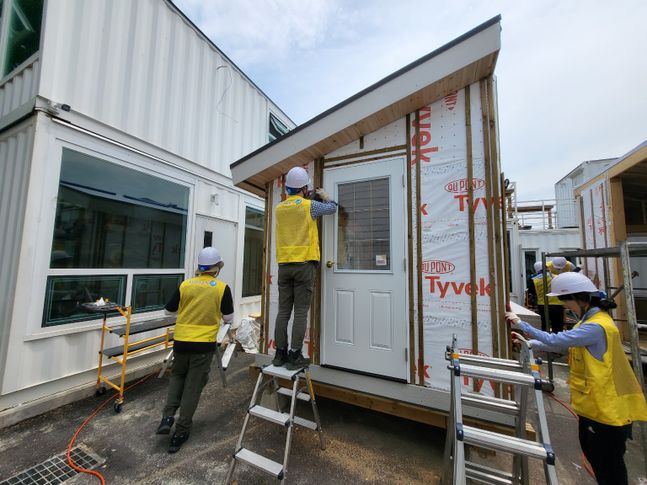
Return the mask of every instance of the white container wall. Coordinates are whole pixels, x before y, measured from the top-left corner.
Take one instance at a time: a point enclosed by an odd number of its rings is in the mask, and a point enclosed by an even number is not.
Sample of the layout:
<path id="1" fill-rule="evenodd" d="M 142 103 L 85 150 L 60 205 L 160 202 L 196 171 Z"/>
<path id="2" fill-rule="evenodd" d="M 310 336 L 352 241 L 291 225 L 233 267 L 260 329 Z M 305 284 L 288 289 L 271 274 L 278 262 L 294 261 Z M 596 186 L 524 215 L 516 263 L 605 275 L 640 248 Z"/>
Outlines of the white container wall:
<path id="1" fill-rule="evenodd" d="M 7 79 L 0 87 L 0 125 L 5 126 L 20 117 L 25 115 L 33 109 L 34 99 L 37 93 L 40 70 L 40 62 L 37 53 L 33 58 L 32 62 L 28 64 L 21 70 L 12 77 Z"/>
<path id="2" fill-rule="evenodd" d="M 565 178 L 555 184 L 556 211 L 557 229 L 578 227 L 579 218 L 578 207 L 575 198 L 573 180 L 569 178 Z"/>
<path id="3" fill-rule="evenodd" d="M 35 128 L 34 120 L 32 119 L 0 135 L 0 225 L 3 229 L 0 235 L 0 286 L 0 350 L 0 370 L 4 367 L 9 340 L 10 326 L 13 309 L 12 303 L 15 293 L 15 282 L 18 272 L 18 258 L 20 251 L 23 225 L 27 200 L 27 188 L 30 170 L 30 164 Z M 0 371 L 0 386 L 2 383 L 2 375 Z"/>
<path id="4" fill-rule="evenodd" d="M 155 0 L 116 0 L 108 2 L 89 2 L 85 0 L 49 0 L 45 13 L 42 49 L 42 77 L 40 95 L 55 102 L 68 104 L 74 112 L 96 120 L 228 176 L 230 163 L 268 142 L 268 112 L 272 111 L 288 126 L 294 126 L 245 75 L 192 26 L 170 2 Z"/>

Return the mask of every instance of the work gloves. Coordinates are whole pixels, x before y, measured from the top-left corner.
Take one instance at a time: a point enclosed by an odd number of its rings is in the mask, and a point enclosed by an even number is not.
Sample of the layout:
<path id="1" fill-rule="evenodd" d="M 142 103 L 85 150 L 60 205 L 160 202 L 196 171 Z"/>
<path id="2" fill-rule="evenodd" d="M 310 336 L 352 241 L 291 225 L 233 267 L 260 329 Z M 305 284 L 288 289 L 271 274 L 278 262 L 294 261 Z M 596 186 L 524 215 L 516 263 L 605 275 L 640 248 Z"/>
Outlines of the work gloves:
<path id="1" fill-rule="evenodd" d="M 324 189 L 320 188 L 315 188 L 315 192 L 319 199 L 323 202 L 329 202 L 331 199 L 329 195 Z"/>
<path id="2" fill-rule="evenodd" d="M 522 322 L 521 320 L 514 312 L 510 311 L 506 311 L 505 315 L 507 324 L 509 325 L 511 329 L 516 330 L 520 329 L 521 328 L 520 323 Z"/>

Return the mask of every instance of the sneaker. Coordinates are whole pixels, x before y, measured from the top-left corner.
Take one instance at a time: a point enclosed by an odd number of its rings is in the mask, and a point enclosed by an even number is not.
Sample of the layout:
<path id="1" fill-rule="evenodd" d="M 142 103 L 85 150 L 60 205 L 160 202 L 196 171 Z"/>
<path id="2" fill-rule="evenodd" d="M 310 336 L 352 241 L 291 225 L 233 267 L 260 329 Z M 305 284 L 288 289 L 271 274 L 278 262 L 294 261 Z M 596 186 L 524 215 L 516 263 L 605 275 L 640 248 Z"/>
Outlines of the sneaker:
<path id="1" fill-rule="evenodd" d="M 176 453 L 181 447 L 189 438 L 189 432 L 185 432 L 183 433 L 174 433 L 170 441 L 168 452 L 171 453 Z"/>
<path id="2" fill-rule="evenodd" d="M 288 360 L 288 355 L 287 348 L 281 349 L 277 348 L 275 354 L 274 358 L 272 361 L 272 365 L 279 367 L 283 366 Z"/>
<path id="3" fill-rule="evenodd" d="M 288 360 L 286 366 L 287 370 L 296 370 L 304 367 L 308 367 L 310 364 L 310 359 L 306 358 L 302 355 L 301 350 L 290 350 L 288 354 Z"/>
<path id="4" fill-rule="evenodd" d="M 156 434 L 169 434 L 172 426 L 173 426 L 174 422 L 175 421 L 173 416 L 166 416 L 168 417 L 163 417 L 158 428 L 156 432 Z"/>

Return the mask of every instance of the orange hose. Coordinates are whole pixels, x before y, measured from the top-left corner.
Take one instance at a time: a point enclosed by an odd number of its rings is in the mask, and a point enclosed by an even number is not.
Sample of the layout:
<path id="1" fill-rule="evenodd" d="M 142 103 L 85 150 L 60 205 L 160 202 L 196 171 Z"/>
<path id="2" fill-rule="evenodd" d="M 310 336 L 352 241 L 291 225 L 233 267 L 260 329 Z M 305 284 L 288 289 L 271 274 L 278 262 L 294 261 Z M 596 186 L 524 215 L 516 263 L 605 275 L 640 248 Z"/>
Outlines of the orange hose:
<path id="1" fill-rule="evenodd" d="M 575 412 L 567 404 L 556 397 L 551 393 L 547 395 L 563 406 L 568 411 L 579 421 L 579 418 Z M 588 472 L 591 477 L 595 479 L 595 475 L 590 464 L 586 458 L 583 452 L 581 458 L 584 469 Z"/>
<path id="2" fill-rule="evenodd" d="M 67 447 L 67 461 L 71 468 L 80 473 L 90 474 L 95 476 L 100 480 L 101 485 L 105 485 L 105 479 L 100 472 L 83 468 L 74 463 L 71 457 L 71 451 L 74 443 L 79 433 L 92 418 L 97 415 L 99 411 L 105 407 L 110 402 L 117 397 L 118 393 L 116 393 L 107 399 L 94 410 L 76 430 Z M 157 371 L 148 375 L 124 389 L 124 392 L 142 383 L 157 373 Z"/>

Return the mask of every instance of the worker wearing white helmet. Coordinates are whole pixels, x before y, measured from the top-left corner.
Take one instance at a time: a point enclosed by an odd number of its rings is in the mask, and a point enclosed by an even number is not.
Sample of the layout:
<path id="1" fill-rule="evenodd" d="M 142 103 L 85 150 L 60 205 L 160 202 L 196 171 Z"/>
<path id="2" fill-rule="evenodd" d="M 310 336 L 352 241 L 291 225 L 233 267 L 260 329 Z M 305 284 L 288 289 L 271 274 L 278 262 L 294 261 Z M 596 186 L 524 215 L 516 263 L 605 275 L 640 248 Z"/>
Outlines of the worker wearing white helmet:
<path id="1" fill-rule="evenodd" d="M 580 320 L 574 329 L 555 334 L 540 331 L 520 320 L 514 313 L 508 312 L 506 316 L 513 329 L 522 332 L 531 338 L 530 343 L 534 350 L 557 352 L 568 350 L 570 370 L 569 382 L 572 406 L 579 418 L 579 438 L 582 450 L 590 463 L 600 484 L 628 484 L 627 471 L 624 461 L 625 445 L 632 422 L 647 420 L 647 406 L 641 387 L 631 369 L 623 350 L 620 334 L 607 310 L 615 308 L 615 303 L 600 298 L 600 293 L 590 279 L 580 273 L 569 272 L 553 277 L 551 296 L 559 298 L 565 307 L 577 314 Z"/>
<path id="2" fill-rule="evenodd" d="M 556 275 L 568 272 L 579 271 L 579 268 L 578 268 L 564 257 L 558 256 L 559 257 L 554 257 L 546 263 L 547 268 L 552 274 Z"/>
<path id="3" fill-rule="evenodd" d="M 308 189 L 310 179 L 306 170 L 301 167 L 294 167 L 287 173 L 285 184 L 288 197 L 276 206 L 275 213 L 276 254 L 278 265 L 279 306 L 275 324 L 275 336 L 276 352 L 272 364 L 278 366 L 285 365 L 290 369 L 296 369 L 309 365 L 310 361 L 302 355 L 302 350 L 314 281 L 315 269 L 320 259 L 319 239 L 316 218 L 328 214 L 334 214 L 338 205 L 321 189 L 316 189 L 315 193 L 321 201 L 310 200 Z M 287 333 L 288 323 L 293 310 L 294 314 L 290 346 L 289 351 Z"/>
<path id="4" fill-rule="evenodd" d="M 554 275 L 550 270 L 545 273 L 545 277 L 542 270 L 532 277 L 532 293 L 535 298 L 537 311 L 540 316 L 542 324 L 542 328 L 546 329 L 550 328 L 553 333 L 557 333 L 563 331 L 564 327 L 564 307 L 557 297 L 551 296 L 546 297 L 551 290 L 551 283 Z M 548 300 L 548 311 L 546 312 L 545 304 Z M 541 270 L 542 262 L 537 263 Z M 546 290 L 544 287 L 544 278 L 546 282 Z M 546 321 L 546 313 L 548 313 L 548 321 Z M 546 267 L 549 268 L 550 261 Z"/>
<path id="5" fill-rule="evenodd" d="M 163 418 L 157 430 L 157 434 L 169 434 L 174 422 L 175 429 L 168 448 L 169 453 L 175 453 L 189 437 L 192 424 L 192 418 L 198 404 L 202 390 L 207 383 L 211 364 L 217 345 L 216 339 L 221 320 L 225 322 L 232 322 L 234 313 L 232 293 L 228 285 L 217 279 L 218 275 L 224 264 L 218 250 L 212 246 L 201 249 L 198 258 L 196 276 L 182 282 L 165 307 L 168 312 L 177 312 L 177 317 L 174 334 L 174 357 L 166 404 L 163 411 Z M 179 418 L 175 423 L 175 415 L 179 408 Z"/>

